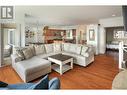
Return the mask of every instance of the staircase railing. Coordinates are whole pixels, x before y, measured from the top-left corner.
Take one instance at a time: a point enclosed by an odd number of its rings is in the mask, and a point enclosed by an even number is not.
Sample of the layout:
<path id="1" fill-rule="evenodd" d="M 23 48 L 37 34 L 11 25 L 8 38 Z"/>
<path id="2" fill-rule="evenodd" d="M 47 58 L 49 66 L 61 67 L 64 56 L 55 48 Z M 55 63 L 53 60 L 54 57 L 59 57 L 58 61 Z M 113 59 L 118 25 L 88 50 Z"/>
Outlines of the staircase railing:
<path id="1" fill-rule="evenodd" d="M 125 69 L 125 64 L 127 60 L 124 60 L 124 53 L 127 53 L 127 45 L 126 47 L 123 41 L 122 40 L 119 44 L 119 69 Z M 123 65 L 124 65 L 124 66 L 123 67 Z"/>

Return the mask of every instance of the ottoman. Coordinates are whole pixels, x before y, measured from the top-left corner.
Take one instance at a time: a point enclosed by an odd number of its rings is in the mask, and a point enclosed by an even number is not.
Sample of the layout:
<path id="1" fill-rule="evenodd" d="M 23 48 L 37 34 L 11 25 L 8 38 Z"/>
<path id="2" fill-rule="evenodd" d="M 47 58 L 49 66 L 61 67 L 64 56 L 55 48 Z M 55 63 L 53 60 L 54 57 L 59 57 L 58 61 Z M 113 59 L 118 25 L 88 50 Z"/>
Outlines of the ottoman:
<path id="1" fill-rule="evenodd" d="M 45 59 L 43 59 L 39 58 L 35 56 L 29 59 L 18 62 L 14 64 L 13 63 L 13 67 L 24 82 L 28 82 L 33 80 L 41 76 L 51 72 L 51 62 Z"/>

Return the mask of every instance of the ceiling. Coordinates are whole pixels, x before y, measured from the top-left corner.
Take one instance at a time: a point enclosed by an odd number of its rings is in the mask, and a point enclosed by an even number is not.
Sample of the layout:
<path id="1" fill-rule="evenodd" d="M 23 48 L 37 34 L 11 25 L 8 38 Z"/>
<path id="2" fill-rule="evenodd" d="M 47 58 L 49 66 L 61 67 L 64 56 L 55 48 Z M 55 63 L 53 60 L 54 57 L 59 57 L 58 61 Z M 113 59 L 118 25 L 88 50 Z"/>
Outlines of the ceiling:
<path id="1" fill-rule="evenodd" d="M 17 6 L 16 5 L 15 10 L 21 13 L 25 13 L 26 15 L 26 19 L 25 19 L 27 23 L 36 23 L 37 21 L 42 24 L 53 25 L 72 25 L 85 24 L 98 23 L 99 21 L 99 19 L 109 18 L 113 17 L 117 17 L 122 16 L 122 7 L 120 6 Z M 116 16 L 113 16 L 114 15 Z"/>

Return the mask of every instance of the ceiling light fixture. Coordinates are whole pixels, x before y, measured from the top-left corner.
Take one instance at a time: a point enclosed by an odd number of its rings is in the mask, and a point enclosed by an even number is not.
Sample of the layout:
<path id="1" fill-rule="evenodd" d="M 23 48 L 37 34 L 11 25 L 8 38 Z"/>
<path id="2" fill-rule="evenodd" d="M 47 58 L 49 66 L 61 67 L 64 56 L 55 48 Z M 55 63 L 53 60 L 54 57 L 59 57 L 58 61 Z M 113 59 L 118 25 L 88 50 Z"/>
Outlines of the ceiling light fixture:
<path id="1" fill-rule="evenodd" d="M 114 17 L 117 15 L 113 14 L 111 15 Z"/>

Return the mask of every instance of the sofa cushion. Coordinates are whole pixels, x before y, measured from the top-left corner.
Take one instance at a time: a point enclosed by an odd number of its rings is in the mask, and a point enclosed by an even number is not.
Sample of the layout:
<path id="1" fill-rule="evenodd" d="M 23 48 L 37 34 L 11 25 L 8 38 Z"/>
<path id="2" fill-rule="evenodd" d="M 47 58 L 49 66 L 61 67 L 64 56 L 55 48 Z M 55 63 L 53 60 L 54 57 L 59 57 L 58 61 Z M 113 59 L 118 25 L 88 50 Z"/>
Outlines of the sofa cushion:
<path id="1" fill-rule="evenodd" d="M 27 49 L 23 49 L 22 51 L 24 55 L 25 59 L 29 59 L 29 58 L 33 57 L 33 54 L 30 48 L 25 48 Z"/>
<path id="2" fill-rule="evenodd" d="M 82 56 L 86 56 L 86 51 L 87 53 L 88 47 L 86 46 L 82 46 L 81 54 Z"/>
<path id="3" fill-rule="evenodd" d="M 85 53 L 85 57 L 81 55 L 77 54 L 75 54 L 67 52 L 62 52 L 62 54 L 70 56 L 71 56 L 75 59 L 74 60 L 73 59 L 74 63 L 82 66 L 86 66 L 90 63 L 87 62 L 87 58 L 86 57 L 90 55 L 87 53 Z"/>
<path id="4" fill-rule="evenodd" d="M 63 43 L 63 49 L 62 50 L 66 52 L 69 52 L 70 44 L 71 43 Z"/>
<path id="5" fill-rule="evenodd" d="M 51 62 L 45 59 L 37 58 L 39 57 L 35 56 L 33 57 L 28 60 L 24 60 L 16 63 L 15 65 L 18 70 L 19 68 L 20 73 L 23 75 L 27 75 L 35 73 L 47 67 L 51 66 Z"/>
<path id="6" fill-rule="evenodd" d="M 82 55 L 72 53 L 66 52 L 62 52 L 62 54 L 70 56 L 74 57 L 72 58 L 79 57 L 84 57 L 82 58 L 87 57 L 90 55 L 87 53 L 85 53 L 84 56 Z"/>
<path id="7" fill-rule="evenodd" d="M 77 45 L 76 54 L 79 54 L 80 55 L 82 50 L 82 46 L 81 45 Z"/>
<path id="8" fill-rule="evenodd" d="M 54 51 L 53 44 L 45 44 L 46 53 L 53 53 Z"/>
<path id="9" fill-rule="evenodd" d="M 45 54 L 45 50 L 44 45 L 36 45 L 34 46 L 36 55 Z"/>
<path id="10" fill-rule="evenodd" d="M 20 57 L 22 61 L 23 59 L 24 61 L 25 57 L 22 50 L 25 49 L 26 49 L 26 47 L 22 48 L 18 47 L 14 47 L 14 54 L 17 54 L 19 57 L 19 59 Z"/>
<path id="11" fill-rule="evenodd" d="M 54 45 L 54 52 L 61 52 L 62 51 L 62 47 L 60 43 L 54 43 L 53 47 Z"/>
<path id="12" fill-rule="evenodd" d="M 76 45 L 72 44 L 70 44 L 69 51 L 69 52 L 74 53 L 75 53 L 76 49 Z"/>
<path id="13" fill-rule="evenodd" d="M 25 57 L 22 51 L 20 50 L 16 50 L 16 53 L 21 60 L 24 60 L 25 58 Z"/>
<path id="14" fill-rule="evenodd" d="M 37 83 L 30 87 L 30 89 L 39 89 L 43 90 L 44 89 L 48 89 L 49 79 L 48 75 L 47 75 L 44 77 L 38 82 Z"/>
<path id="15" fill-rule="evenodd" d="M 81 45 L 75 44 L 70 44 L 69 52 L 77 54 L 80 54 L 81 52 Z"/>
<path id="16" fill-rule="evenodd" d="M 34 46 L 31 45 L 31 46 L 28 47 L 30 48 L 33 55 L 34 57 L 36 54 Z"/>

